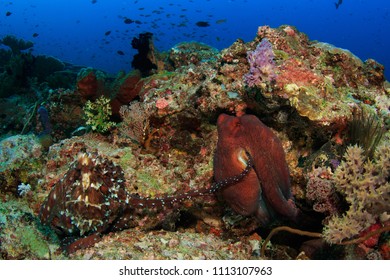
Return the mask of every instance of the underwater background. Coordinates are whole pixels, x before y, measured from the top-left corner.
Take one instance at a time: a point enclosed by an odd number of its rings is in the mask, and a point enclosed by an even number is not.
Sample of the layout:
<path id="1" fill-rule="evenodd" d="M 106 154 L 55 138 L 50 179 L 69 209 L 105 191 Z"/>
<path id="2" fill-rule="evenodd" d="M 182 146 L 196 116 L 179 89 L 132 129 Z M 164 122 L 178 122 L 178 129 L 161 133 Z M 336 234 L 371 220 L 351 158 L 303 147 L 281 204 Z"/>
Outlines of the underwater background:
<path id="1" fill-rule="evenodd" d="M 97 68 L 110 73 L 115 73 L 119 70 L 130 71 L 132 57 L 136 52 L 130 44 L 132 38 L 142 32 L 153 32 L 156 49 L 164 52 L 179 42 L 196 40 L 220 49 L 228 47 L 238 38 L 248 41 L 252 40 L 258 26 L 266 25 L 277 27 L 283 24 L 292 25 L 308 35 L 310 39 L 329 43 L 349 50 L 363 60 L 373 58 L 388 68 L 390 64 L 390 40 L 389 31 L 390 25 L 389 4 L 388 0 L 344 0 L 337 6 L 337 0 L 302 0 L 298 1 L 282 0 L 273 1 L 253 0 L 170 0 L 156 1 L 138 0 L 120 1 L 98 0 L 59 0 L 53 1 L 34 0 L 30 1 L 0 1 L 0 37 L 10 34 L 22 39 L 34 41 L 34 54 L 51 55 L 69 63 Z M 210 26 L 197 26 L 196 22 L 206 22 Z"/>

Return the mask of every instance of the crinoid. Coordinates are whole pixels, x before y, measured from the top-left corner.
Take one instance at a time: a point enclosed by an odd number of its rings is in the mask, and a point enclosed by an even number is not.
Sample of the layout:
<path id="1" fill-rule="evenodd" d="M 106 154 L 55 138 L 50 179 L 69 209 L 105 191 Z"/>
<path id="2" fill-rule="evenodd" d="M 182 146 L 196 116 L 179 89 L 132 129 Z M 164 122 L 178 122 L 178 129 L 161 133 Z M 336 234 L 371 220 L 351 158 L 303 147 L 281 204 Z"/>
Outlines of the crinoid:
<path id="1" fill-rule="evenodd" d="M 385 128 L 380 120 L 376 114 L 362 108 L 359 110 L 355 110 L 352 115 L 349 126 L 348 135 L 348 145 L 357 145 L 363 148 L 365 152 L 365 156 L 368 158 L 372 158 L 376 147 L 382 138 L 385 132 Z"/>

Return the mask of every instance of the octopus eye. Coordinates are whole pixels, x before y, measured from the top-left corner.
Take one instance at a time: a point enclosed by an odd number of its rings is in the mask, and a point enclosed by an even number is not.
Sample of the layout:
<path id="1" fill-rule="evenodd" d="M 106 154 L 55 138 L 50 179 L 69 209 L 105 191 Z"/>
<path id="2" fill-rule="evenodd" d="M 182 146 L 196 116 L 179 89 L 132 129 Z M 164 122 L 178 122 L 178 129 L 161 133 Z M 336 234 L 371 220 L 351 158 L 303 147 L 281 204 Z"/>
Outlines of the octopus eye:
<path id="1" fill-rule="evenodd" d="M 244 149 L 240 149 L 237 154 L 237 158 L 240 163 L 242 164 L 244 168 L 248 167 L 249 163 L 249 155 L 250 157 L 249 153 L 247 153 Z"/>

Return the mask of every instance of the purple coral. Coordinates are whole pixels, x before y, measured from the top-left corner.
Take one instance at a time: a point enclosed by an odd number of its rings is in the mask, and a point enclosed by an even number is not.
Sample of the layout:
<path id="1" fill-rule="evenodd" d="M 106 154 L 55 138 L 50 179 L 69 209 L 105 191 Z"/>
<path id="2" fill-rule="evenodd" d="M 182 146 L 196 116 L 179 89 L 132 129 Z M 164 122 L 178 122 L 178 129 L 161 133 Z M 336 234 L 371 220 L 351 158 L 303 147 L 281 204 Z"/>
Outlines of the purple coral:
<path id="1" fill-rule="evenodd" d="M 247 52 L 247 58 L 250 65 L 250 69 L 249 73 L 244 76 L 245 82 L 251 87 L 258 86 L 267 81 L 272 81 L 276 79 L 275 68 L 274 55 L 271 44 L 268 40 L 264 38 L 259 44 L 255 50 Z"/>

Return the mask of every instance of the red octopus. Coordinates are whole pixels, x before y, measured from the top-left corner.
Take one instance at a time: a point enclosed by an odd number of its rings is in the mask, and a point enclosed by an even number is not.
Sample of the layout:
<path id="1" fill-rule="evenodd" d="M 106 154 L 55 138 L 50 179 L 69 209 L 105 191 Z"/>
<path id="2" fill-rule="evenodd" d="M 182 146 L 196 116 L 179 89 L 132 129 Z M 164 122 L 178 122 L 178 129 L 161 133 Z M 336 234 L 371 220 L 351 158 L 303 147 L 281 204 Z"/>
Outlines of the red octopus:
<path id="1" fill-rule="evenodd" d="M 295 205 L 290 189 L 290 181 L 289 170 L 286 162 L 284 150 L 280 141 L 270 128 L 266 127 L 255 115 L 245 115 L 237 117 L 221 114 L 218 119 L 217 123 L 218 129 L 218 142 L 214 157 L 214 177 L 217 182 L 233 176 L 241 171 L 246 165 L 248 152 L 253 159 L 253 167 L 245 178 L 236 184 L 227 186 L 221 190 L 222 196 L 227 203 L 234 211 L 242 215 L 247 216 L 253 215 L 258 219 L 261 224 L 268 224 L 276 215 L 296 221 L 300 212 Z"/>

